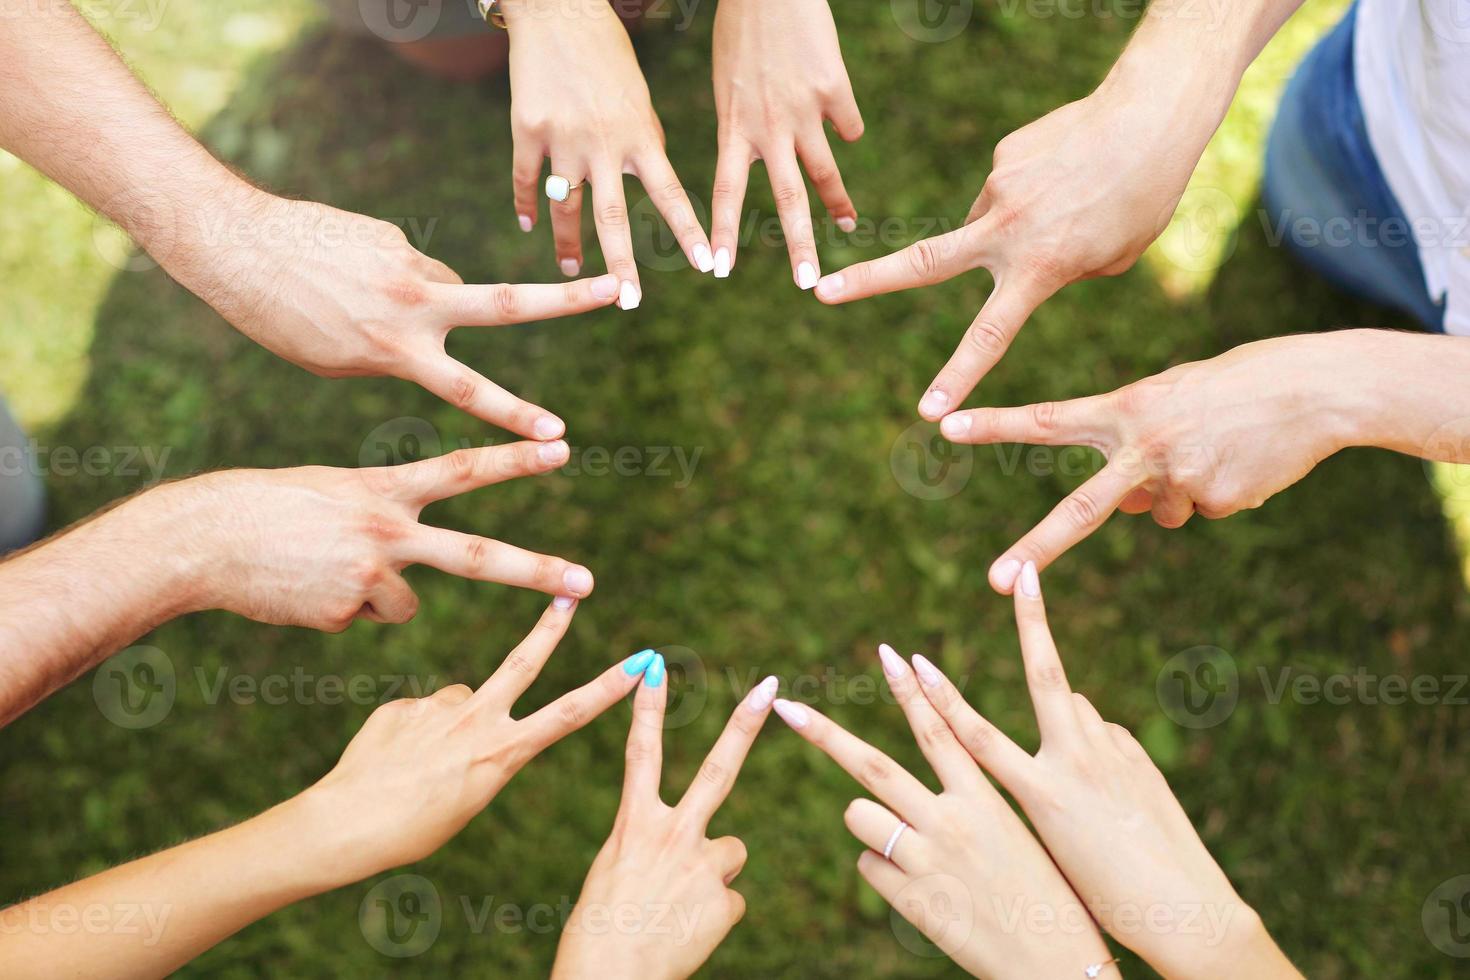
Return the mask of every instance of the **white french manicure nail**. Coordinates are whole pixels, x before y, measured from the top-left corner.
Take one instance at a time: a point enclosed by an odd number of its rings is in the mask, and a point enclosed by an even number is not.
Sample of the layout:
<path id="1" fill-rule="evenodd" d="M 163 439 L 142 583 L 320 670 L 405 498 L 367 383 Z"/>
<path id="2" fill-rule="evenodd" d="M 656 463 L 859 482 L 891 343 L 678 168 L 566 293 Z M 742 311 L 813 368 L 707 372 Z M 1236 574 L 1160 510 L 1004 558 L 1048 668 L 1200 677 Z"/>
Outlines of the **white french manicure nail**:
<path id="1" fill-rule="evenodd" d="M 797 285 L 805 291 L 815 287 L 819 278 L 816 267 L 811 262 L 802 262 L 799 266 L 797 272 Z"/>
<path id="2" fill-rule="evenodd" d="M 532 229 L 533 225 L 532 220 L 529 216 L 523 215 L 518 215 L 518 221 L 521 231 L 529 233 Z"/>
<path id="3" fill-rule="evenodd" d="M 907 667 L 904 661 L 897 654 L 892 647 L 885 643 L 879 646 L 879 654 L 884 672 L 889 678 L 897 678 L 903 676 L 907 673 Z"/>
<path id="4" fill-rule="evenodd" d="M 856 221 L 853 217 L 844 216 L 836 219 L 836 223 L 840 230 L 846 233 L 852 233 L 856 228 Z"/>
<path id="5" fill-rule="evenodd" d="M 569 278 L 576 277 L 579 273 L 581 268 L 581 264 L 577 259 L 567 258 L 561 260 L 559 264 L 562 274 Z"/>
<path id="6" fill-rule="evenodd" d="M 623 281 L 620 288 L 618 305 L 622 310 L 629 311 L 638 308 L 641 301 L 641 294 L 637 287 L 630 281 Z"/>
<path id="7" fill-rule="evenodd" d="M 777 714 L 790 726 L 797 729 L 803 728 L 809 723 L 809 714 L 804 705 L 782 699 L 775 699 L 774 708 Z"/>
<path id="8" fill-rule="evenodd" d="M 698 270 L 703 273 L 708 273 L 715 269 L 715 262 L 708 247 L 702 243 L 697 243 L 692 250 L 694 262 Z"/>
<path id="9" fill-rule="evenodd" d="M 915 654 L 912 659 L 915 670 L 925 687 L 936 687 L 942 682 L 942 676 L 934 664 L 921 654 Z"/>
<path id="10" fill-rule="evenodd" d="M 1041 592 L 1038 570 L 1034 562 L 1028 561 L 1022 567 L 1019 578 L 1021 592 L 1028 598 L 1040 598 Z"/>
<path id="11" fill-rule="evenodd" d="M 757 713 L 764 712 L 771 704 L 778 690 L 778 679 L 774 676 L 768 676 L 752 690 L 747 700 L 747 706 L 750 711 Z"/>
<path id="12" fill-rule="evenodd" d="M 714 258 L 714 276 L 720 279 L 729 278 L 732 266 L 731 258 L 731 254 L 728 248 L 722 247 L 716 251 Z"/>

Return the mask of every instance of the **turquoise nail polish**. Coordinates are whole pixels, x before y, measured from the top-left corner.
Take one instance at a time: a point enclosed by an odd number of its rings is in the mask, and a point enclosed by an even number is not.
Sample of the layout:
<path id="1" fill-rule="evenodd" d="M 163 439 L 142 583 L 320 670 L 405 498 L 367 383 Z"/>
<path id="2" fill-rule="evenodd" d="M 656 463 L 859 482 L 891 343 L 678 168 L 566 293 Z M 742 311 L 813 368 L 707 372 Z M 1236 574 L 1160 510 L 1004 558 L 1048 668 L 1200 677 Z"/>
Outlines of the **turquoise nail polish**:
<path id="1" fill-rule="evenodd" d="M 663 683 L 666 673 L 666 665 L 662 655 L 655 654 L 653 660 L 649 663 L 643 679 L 649 688 L 657 688 Z"/>
<path id="2" fill-rule="evenodd" d="M 657 655 L 652 649 L 647 649 L 629 657 L 622 666 L 627 675 L 634 676 L 644 673 L 648 668 Z"/>

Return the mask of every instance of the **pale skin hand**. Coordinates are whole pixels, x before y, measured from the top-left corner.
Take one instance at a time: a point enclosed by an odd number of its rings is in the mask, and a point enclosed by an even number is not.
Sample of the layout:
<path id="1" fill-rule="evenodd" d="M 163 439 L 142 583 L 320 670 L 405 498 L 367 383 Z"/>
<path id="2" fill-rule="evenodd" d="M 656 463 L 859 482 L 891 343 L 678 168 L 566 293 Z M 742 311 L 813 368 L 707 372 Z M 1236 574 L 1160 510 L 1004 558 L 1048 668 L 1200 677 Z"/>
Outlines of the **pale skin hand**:
<path id="1" fill-rule="evenodd" d="M 0 1 L 0 146 L 23 158 L 124 228 L 168 273 L 211 305 L 243 333 L 281 357 L 326 377 L 381 375 L 408 379 L 471 414 L 528 438 L 556 439 L 566 431 L 560 418 L 513 395 L 445 353 L 445 338 L 455 326 L 493 326 L 559 317 L 610 305 L 618 293 L 614 278 L 555 285 L 464 285 L 454 271 L 410 246 L 401 230 L 391 224 L 318 204 L 286 200 L 255 189 L 225 168 L 176 123 L 69 2 Z"/>
<path id="2" fill-rule="evenodd" d="M 1134 515 L 1149 512 L 1160 526 L 1178 529 L 1196 513 L 1215 520 L 1255 507 L 1306 476 L 1320 461 L 1349 446 L 1372 445 L 1448 462 L 1470 461 L 1470 400 L 1463 382 L 1470 373 L 1470 342 L 1462 338 L 1358 330 L 1277 338 L 1245 345 L 1210 360 L 1185 364 L 1107 395 L 1019 407 L 964 410 L 943 418 L 940 432 L 956 443 L 983 444 L 1008 442 L 1095 447 L 1109 461 L 991 566 L 988 579 L 998 591 L 1009 593 L 1025 560 L 1044 568 L 1101 526 L 1117 509 Z"/>
<path id="3" fill-rule="evenodd" d="M 1049 853 L 1105 929 L 1165 976 L 1204 980 L 1242 976 L 1280 978 L 1300 977 L 1212 858 L 1159 770 L 1126 728 L 1104 721 L 1086 697 L 1071 692 L 1048 626 L 1035 564 L 1026 564 L 1014 599 L 1026 675 L 1040 729 L 1041 747 L 1031 756 L 979 715 L 929 660 L 915 655 L 913 676 L 904 669 L 904 687 L 912 687 L 943 718 L 961 746 L 1020 803 Z"/>
<path id="4" fill-rule="evenodd" d="M 933 421 L 959 406 L 998 362 L 1035 309 L 1067 283 L 1126 271 L 1168 224 L 1205 147 L 1223 117 L 1244 69 L 1301 0 L 1251 0 L 1229 6 L 1220 25 L 1211 25 L 1194 4 L 1150 3 L 1144 22 L 1120 60 L 1096 91 L 1012 133 L 995 147 L 993 169 L 961 228 L 825 277 L 815 288 L 821 302 L 836 304 L 894 291 L 937 284 L 978 268 L 989 269 L 996 285 L 953 355 L 919 402 L 919 415 Z"/>
<path id="5" fill-rule="evenodd" d="M 607 270 L 620 281 L 618 302 L 622 309 L 636 308 L 642 297 L 623 182 L 624 173 L 638 177 L 679 242 L 691 266 L 705 273 L 714 269 L 708 239 L 664 150 L 664 136 L 627 31 L 607 0 L 503 0 L 510 39 L 515 204 L 522 230 L 530 231 L 538 215 L 543 158 L 550 157 L 551 173 L 566 178 L 574 187 L 566 201 L 549 203 L 557 257 L 565 275 L 576 276 L 582 265 L 581 217 L 585 183 L 590 187 L 594 222 Z"/>
<path id="6" fill-rule="evenodd" d="M 400 573 L 409 564 L 427 564 L 452 574 L 577 598 L 590 594 L 594 580 L 586 568 L 487 538 L 420 524 L 417 515 L 428 503 L 517 477 L 548 472 L 566 463 L 569 448 L 561 441 L 470 449 L 403 466 L 354 470 L 319 467 L 266 471 L 223 471 L 153 488 L 88 522 L 0 563 L 0 723 L 5 723 L 126 644 L 171 618 L 206 609 L 226 609 L 262 622 L 341 631 L 358 618 L 404 623 L 417 612 L 418 600 Z"/>
<path id="7" fill-rule="evenodd" d="M 723 0 L 716 9 L 713 54 L 713 79 L 719 123 L 719 151 L 713 197 L 712 234 L 716 277 L 728 276 L 736 258 L 749 170 L 756 159 L 764 161 L 789 251 L 793 277 L 800 289 L 812 289 L 821 273 L 807 192 L 802 173 L 803 164 L 828 212 L 843 231 L 853 231 L 857 215 L 829 145 L 823 122 L 828 119 L 843 140 L 857 141 L 864 127 L 841 54 L 838 36 L 827 0 L 796 0 L 774 3 L 764 0 Z"/>
<path id="8" fill-rule="evenodd" d="M 432 854 L 482 811 L 517 772 L 544 749 L 589 722 L 625 697 L 640 678 L 616 664 L 595 680 L 520 720 L 510 717 L 514 701 L 530 686 L 567 629 L 576 605 L 560 599 L 547 610 L 538 625 L 477 692 L 456 684 L 427 698 L 390 702 L 375 710 L 331 772 L 307 791 L 240 825 L 93 876 L 0 911 L 0 974 L 16 978 L 77 976 L 164 977 L 244 927 L 285 906 Z M 110 929 L 76 929 L 90 909 L 131 910 Z"/>
<path id="9" fill-rule="evenodd" d="M 889 757 L 809 707 L 788 701 L 776 701 L 776 711 L 798 734 L 824 751 L 878 800 L 859 799 L 850 804 L 845 815 L 846 826 L 868 849 L 858 859 L 859 872 L 888 902 L 968 973 L 983 978 L 1079 977 L 1090 967 L 1113 959 L 1094 920 L 1042 846 L 1003 799 L 937 711 L 920 692 L 911 670 L 886 646 L 879 650 L 887 679 L 943 789 L 936 795 Z M 882 854 L 900 819 L 909 824 L 886 860 Z M 1097 975 L 1117 977 L 1117 967 L 1106 964 Z"/>
<path id="10" fill-rule="evenodd" d="M 624 980 L 683 980 L 699 968 L 745 914 L 745 900 L 729 886 L 742 869 L 748 856 L 744 843 L 734 836 L 707 840 L 707 825 L 729 794 L 747 754 L 770 711 L 778 682 L 772 676 L 750 691 L 737 708 L 680 803 L 668 807 L 660 797 L 663 725 L 667 694 L 662 661 L 647 670 L 634 701 L 634 715 L 627 744 L 623 798 L 612 833 L 593 864 L 562 937 L 552 977 L 557 980 L 595 976 Z"/>

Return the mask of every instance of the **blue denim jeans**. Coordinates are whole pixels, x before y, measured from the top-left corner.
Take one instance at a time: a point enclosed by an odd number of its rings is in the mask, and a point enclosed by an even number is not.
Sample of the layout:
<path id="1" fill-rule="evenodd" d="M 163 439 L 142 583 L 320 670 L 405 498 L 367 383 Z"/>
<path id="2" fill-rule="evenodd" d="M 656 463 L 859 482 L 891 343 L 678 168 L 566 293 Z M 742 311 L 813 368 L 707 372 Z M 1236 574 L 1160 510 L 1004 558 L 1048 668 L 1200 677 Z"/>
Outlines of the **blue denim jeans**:
<path id="1" fill-rule="evenodd" d="M 33 455 L 26 437 L 7 409 L 4 401 L 0 399 L 0 555 L 32 543 L 43 534 L 46 514 L 44 485 L 36 472 Z"/>
<path id="2" fill-rule="evenodd" d="M 1298 258 L 1327 280 L 1349 292 L 1413 316 L 1427 329 L 1443 331 L 1443 306 L 1430 298 L 1418 252 L 1402 209 L 1388 185 L 1369 140 L 1356 85 L 1353 49 L 1357 10 L 1356 4 L 1301 62 L 1285 90 L 1268 140 L 1262 195 L 1273 228 Z"/>

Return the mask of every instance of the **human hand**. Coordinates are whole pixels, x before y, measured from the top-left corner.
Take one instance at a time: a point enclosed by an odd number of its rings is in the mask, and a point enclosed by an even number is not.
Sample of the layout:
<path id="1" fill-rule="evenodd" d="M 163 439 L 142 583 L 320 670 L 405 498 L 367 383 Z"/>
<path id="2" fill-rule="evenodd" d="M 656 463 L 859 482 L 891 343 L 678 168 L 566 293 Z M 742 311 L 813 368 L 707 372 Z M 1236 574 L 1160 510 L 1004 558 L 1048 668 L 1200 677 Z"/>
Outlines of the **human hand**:
<path id="1" fill-rule="evenodd" d="M 1184 364 L 1106 395 L 1013 408 L 984 408 L 955 412 L 942 420 L 941 433 L 956 443 L 983 444 L 1005 442 L 1091 446 L 1107 456 L 1108 465 L 1085 482 L 990 567 L 989 580 L 998 591 L 1009 593 L 1025 560 L 1044 567 L 1096 530 L 1118 508 L 1131 515 L 1151 511 L 1156 522 L 1165 528 L 1181 528 L 1196 512 L 1215 520 L 1262 504 L 1267 498 L 1301 479 L 1325 458 L 1355 442 L 1350 405 L 1359 391 L 1342 380 L 1361 370 L 1361 357 L 1345 336 L 1305 335 L 1249 343 L 1210 360 Z"/>
<path id="2" fill-rule="evenodd" d="M 591 185 L 594 220 L 606 267 L 619 280 L 618 303 L 625 311 L 638 307 L 642 296 L 623 187 L 623 174 L 637 175 L 674 233 L 692 266 L 706 273 L 714 268 L 707 238 L 664 149 L 664 134 L 627 32 L 607 0 L 503 0 L 510 42 L 515 205 L 522 230 L 530 232 L 537 218 L 543 158 L 550 157 L 552 174 L 566 179 L 571 187 L 565 199 L 549 205 L 558 261 L 565 276 L 577 276 L 582 264 L 581 219 L 584 181 Z"/>
<path id="3" fill-rule="evenodd" d="M 544 613 L 534 629 L 477 691 L 458 683 L 424 698 L 392 701 L 376 709 L 327 775 L 302 795 L 330 830 L 332 868 L 345 883 L 426 858 L 461 830 L 524 765 L 549 746 L 593 720 L 629 693 L 638 682 L 644 666 L 637 655 L 605 670 L 599 677 L 518 721 L 510 716 L 515 701 L 531 686 L 565 634 L 575 612 L 575 601 L 558 597 Z"/>
<path id="4" fill-rule="evenodd" d="M 713 197 L 712 233 L 715 276 L 724 279 L 735 262 L 749 168 L 756 159 L 765 161 L 797 286 L 811 290 L 821 274 L 807 194 L 798 157 L 804 164 L 826 208 L 843 231 L 854 231 L 857 212 L 846 190 L 823 128 L 823 119 L 831 120 L 838 135 L 850 142 L 862 136 L 863 123 L 842 58 L 837 32 L 827 0 L 790 0 L 781 4 L 758 0 L 723 0 L 716 9 L 713 52 L 713 77 L 719 124 L 719 151 Z"/>
<path id="5" fill-rule="evenodd" d="M 610 305 L 616 294 L 616 281 L 610 277 L 562 284 L 512 285 L 467 285 L 446 265 L 415 250 L 396 225 L 310 202 L 285 200 L 249 188 L 234 192 L 226 211 L 243 230 L 240 240 L 176 249 L 168 270 L 244 334 L 282 358 L 323 377 L 390 376 L 412 381 L 466 412 L 528 438 L 551 440 L 566 432 L 562 419 L 513 395 L 446 353 L 446 336 L 457 326 L 500 326 L 566 316 Z"/>
<path id="6" fill-rule="evenodd" d="M 964 748 L 1021 805 L 1051 856 L 1105 929 L 1166 977 L 1300 977 L 1266 932 L 1257 914 L 1241 899 L 1207 849 L 1157 767 L 1125 727 L 1105 722 L 1085 696 L 1071 692 L 1047 622 L 1036 565 L 1026 564 L 1014 597 L 1026 677 L 1036 713 L 1042 744 L 1033 757 L 979 715 L 928 659 L 913 657 L 918 689 Z"/>
<path id="7" fill-rule="evenodd" d="M 581 598 L 593 591 L 593 575 L 583 567 L 485 538 L 417 523 L 419 513 L 429 503 L 513 478 L 555 470 L 570 458 L 566 443 L 558 441 L 469 449 L 401 466 L 355 470 L 315 466 L 280 470 L 227 470 L 160 486 L 135 501 L 191 533 L 180 549 L 196 564 L 193 607 L 226 609 L 258 621 L 340 632 L 357 619 L 401 623 L 415 616 L 419 600 L 399 573 L 409 564 L 426 564 L 463 577 L 535 589 L 553 595 Z"/>
<path id="8" fill-rule="evenodd" d="M 858 871 L 891 905 L 967 972 L 981 978 L 1117 976 L 1111 955 L 1092 918 L 1049 855 L 996 790 L 947 724 L 921 692 L 912 672 L 889 646 L 879 647 L 885 675 L 943 789 L 938 795 L 884 754 L 806 705 L 777 699 L 774 709 L 797 733 L 826 753 L 879 800 L 855 799 L 844 814 L 846 826 L 868 849 L 858 858 Z"/>
<path id="9" fill-rule="evenodd" d="M 993 169 L 961 228 L 914 244 L 896 253 L 833 273 L 817 283 L 816 294 L 823 303 L 836 304 L 894 291 L 936 284 L 981 267 L 993 273 L 994 289 L 955 352 L 919 402 L 919 414 L 932 422 L 958 407 L 999 360 L 1039 304 L 1070 282 L 1124 272 L 1167 226 L 1208 138 L 1184 139 L 1177 134 L 1175 114 L 1155 106 L 1157 84 L 1139 94 L 1111 77 L 1092 95 L 1062 107 L 1006 137 L 995 148 Z"/>
<path id="10" fill-rule="evenodd" d="M 663 657 L 649 652 L 651 659 L 634 702 L 634 713 L 627 746 L 623 800 L 610 837 L 595 860 L 559 944 L 553 978 L 599 977 L 683 980 L 698 969 L 746 912 L 744 898 L 728 886 L 744 867 L 747 854 L 743 842 L 733 837 L 706 839 L 708 823 L 728 795 L 751 746 L 766 719 L 778 684 L 770 676 L 745 695 L 678 806 L 664 805 L 659 794 L 664 713 L 667 697 Z"/>

